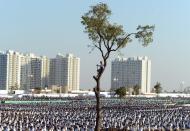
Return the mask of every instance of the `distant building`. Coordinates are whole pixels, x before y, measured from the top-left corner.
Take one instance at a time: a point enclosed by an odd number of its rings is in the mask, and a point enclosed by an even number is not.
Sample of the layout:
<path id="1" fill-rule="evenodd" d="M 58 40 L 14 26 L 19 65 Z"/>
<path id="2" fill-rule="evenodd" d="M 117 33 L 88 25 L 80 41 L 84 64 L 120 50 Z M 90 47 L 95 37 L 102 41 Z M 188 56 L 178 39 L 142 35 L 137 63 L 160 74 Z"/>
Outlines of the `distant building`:
<path id="1" fill-rule="evenodd" d="M 44 89 L 51 86 L 55 85 L 59 87 L 63 87 L 65 91 L 66 90 L 71 91 L 75 90 L 79 90 L 80 70 L 80 58 L 75 57 L 71 54 L 66 54 L 68 55 L 64 56 L 60 54 L 55 57 L 57 58 L 49 59 L 48 57 L 44 56 L 39 57 L 34 55 L 35 54 L 22 54 L 18 52 L 8 50 L 6 53 L 0 52 L 0 89 L 3 90 L 8 90 L 12 89 L 15 90 L 19 89 L 23 90 L 27 90 L 35 88 L 40 88 Z"/>
<path id="2" fill-rule="evenodd" d="M 121 87 L 133 87 L 136 85 L 140 86 L 141 92 L 142 93 L 150 93 L 151 72 L 151 61 L 147 58 L 149 57 L 132 57 L 127 59 L 125 58 L 118 58 L 113 61 L 112 60 L 111 71 L 111 88 L 114 89 Z"/>
<path id="3" fill-rule="evenodd" d="M 5 53 L 1 52 L 0 55 L 0 90 L 4 90 L 8 89 L 8 55 Z"/>
<path id="4" fill-rule="evenodd" d="M 20 70 L 21 72 L 20 67 L 21 67 L 20 58 L 21 56 L 19 52 L 16 52 L 9 50 L 6 52 L 7 56 L 7 73 L 8 87 L 6 87 L 6 89 L 10 89 L 12 88 L 16 89 L 20 89 Z"/>
<path id="5" fill-rule="evenodd" d="M 5 53 L 0 53 L 0 89 L 6 90 L 11 89 L 20 89 L 20 79 L 21 65 L 20 61 L 21 57 L 20 53 L 9 50 Z"/>
<path id="6" fill-rule="evenodd" d="M 32 85 L 31 85 L 32 69 L 31 62 L 32 58 L 37 57 L 33 54 L 22 54 L 21 59 L 21 83 L 20 81 L 21 85 L 21 89 L 24 90 L 28 90 L 30 89 Z"/>
<path id="7" fill-rule="evenodd" d="M 76 57 L 75 58 L 72 54 L 72 56 L 68 57 L 70 56 L 67 57 L 72 61 L 72 64 L 70 64 L 70 68 L 72 66 L 73 71 L 71 73 L 73 74 L 69 77 L 72 77 L 72 91 L 78 91 L 80 86 L 80 58 Z"/>
<path id="8" fill-rule="evenodd" d="M 50 58 L 49 72 L 49 84 L 47 85 L 52 86 L 57 84 L 55 82 L 56 78 L 56 58 L 52 58 L 51 60 Z"/>
<path id="9" fill-rule="evenodd" d="M 26 90 L 38 87 L 43 88 L 48 87 L 49 79 L 49 59 L 45 56 L 40 57 L 36 56 L 33 54 L 24 54 L 26 55 L 22 55 L 21 60 L 21 89 Z"/>
<path id="10" fill-rule="evenodd" d="M 36 56 L 33 54 L 23 54 L 21 57 L 21 89 L 26 90 L 31 89 L 37 87 L 44 88 L 48 86 L 49 80 L 49 59 L 45 56 L 40 57 Z"/>
<path id="11" fill-rule="evenodd" d="M 80 58 L 76 57 L 71 54 L 67 54 L 66 56 L 59 54 L 56 56 L 57 57 L 50 60 L 50 79 L 49 81 L 51 86 L 55 85 L 60 86 L 66 88 L 67 88 L 68 91 L 77 90 L 79 90 L 80 76 Z"/>
<path id="12" fill-rule="evenodd" d="M 50 73 L 49 69 L 50 65 L 50 62 L 49 58 L 45 57 L 47 56 L 42 56 L 41 59 L 41 87 L 44 88 L 48 87 L 49 81 L 49 77 Z"/>
<path id="13" fill-rule="evenodd" d="M 35 88 L 41 88 L 41 77 L 42 79 L 41 74 L 41 70 L 42 62 L 40 58 L 41 57 L 33 57 L 35 58 L 31 58 L 31 76 L 30 81 L 31 79 L 30 83 L 30 87 L 31 85 L 30 89 Z"/>

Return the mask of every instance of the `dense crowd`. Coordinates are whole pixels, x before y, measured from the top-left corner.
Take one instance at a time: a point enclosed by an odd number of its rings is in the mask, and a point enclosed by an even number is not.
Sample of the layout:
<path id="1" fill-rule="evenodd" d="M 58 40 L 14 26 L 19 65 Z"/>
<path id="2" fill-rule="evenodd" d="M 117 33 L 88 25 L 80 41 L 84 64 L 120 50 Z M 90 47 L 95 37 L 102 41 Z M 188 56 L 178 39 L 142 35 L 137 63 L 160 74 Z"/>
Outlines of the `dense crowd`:
<path id="1" fill-rule="evenodd" d="M 63 131 L 67 130 L 76 131 L 93 131 L 95 127 L 95 120 L 96 116 L 95 107 L 95 98 L 85 98 L 79 98 L 63 98 L 61 102 L 45 102 L 35 103 L 35 102 L 28 104 L 24 103 L 14 104 L 10 104 L 4 103 L 0 104 L 0 130 L 11 131 Z M 101 100 L 102 110 L 102 129 L 115 129 L 136 131 L 147 130 L 175 130 L 190 129 L 190 107 L 175 103 L 175 99 L 167 98 L 138 98 L 130 97 L 132 98 L 120 99 L 116 99 L 106 98 Z"/>

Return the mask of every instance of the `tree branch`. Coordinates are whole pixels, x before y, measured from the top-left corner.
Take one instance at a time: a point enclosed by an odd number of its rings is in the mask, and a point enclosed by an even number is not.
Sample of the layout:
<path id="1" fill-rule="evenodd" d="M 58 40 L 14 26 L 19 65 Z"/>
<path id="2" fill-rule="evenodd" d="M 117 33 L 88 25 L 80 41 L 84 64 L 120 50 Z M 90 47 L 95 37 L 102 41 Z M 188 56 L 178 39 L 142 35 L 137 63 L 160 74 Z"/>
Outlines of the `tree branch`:
<path id="1" fill-rule="evenodd" d="M 111 49 L 111 51 L 117 51 L 124 43 L 126 39 L 127 39 L 132 35 L 136 35 L 138 33 L 131 33 L 129 34 L 125 37 L 124 37 L 122 41 L 115 49 Z"/>

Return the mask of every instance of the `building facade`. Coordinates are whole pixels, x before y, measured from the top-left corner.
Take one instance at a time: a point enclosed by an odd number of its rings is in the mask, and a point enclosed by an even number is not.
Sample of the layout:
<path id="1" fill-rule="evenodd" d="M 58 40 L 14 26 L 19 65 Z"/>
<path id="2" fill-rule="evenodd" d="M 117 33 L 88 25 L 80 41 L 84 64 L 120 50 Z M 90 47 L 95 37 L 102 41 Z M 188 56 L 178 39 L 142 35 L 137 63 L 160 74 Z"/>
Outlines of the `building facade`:
<path id="1" fill-rule="evenodd" d="M 80 70 L 80 58 L 76 57 L 75 56 L 71 54 L 67 54 L 66 56 L 59 54 L 55 58 L 51 59 L 45 56 L 38 57 L 33 54 L 23 54 L 16 52 L 12 51 L 8 51 L 5 53 L 1 53 L 0 51 L 0 89 L 3 90 L 11 90 L 9 89 L 18 90 L 16 89 L 25 90 L 29 90 L 35 88 L 40 88 L 44 89 L 46 88 L 54 85 L 63 87 L 67 88 L 68 91 L 79 90 Z"/>
<path id="2" fill-rule="evenodd" d="M 79 90 L 80 76 L 80 58 L 73 56 L 73 54 L 67 54 L 66 56 L 59 54 L 56 56 L 57 57 L 50 60 L 50 84 L 51 86 L 55 85 L 60 86 L 66 88 L 67 88 L 68 91 Z"/>
<path id="3" fill-rule="evenodd" d="M 0 89 L 6 90 L 15 89 L 20 89 L 20 81 L 21 65 L 21 60 L 20 62 L 21 57 L 20 53 L 9 50 L 5 53 L 1 53 L 0 56 Z"/>
<path id="4" fill-rule="evenodd" d="M 30 87 L 31 85 L 30 89 L 37 88 L 41 88 L 41 77 L 42 79 L 41 74 L 41 70 L 42 62 L 40 58 L 41 57 L 34 57 L 36 58 L 31 58 L 31 76 L 30 81 L 31 79 L 30 83 Z"/>
<path id="5" fill-rule="evenodd" d="M 31 86 L 31 76 L 32 78 L 31 69 L 31 58 L 35 57 L 34 56 L 34 54 L 23 54 L 21 57 L 21 83 L 20 81 L 21 85 L 21 89 L 24 90 L 29 90 Z"/>
<path id="6" fill-rule="evenodd" d="M 21 56 L 19 52 L 11 51 L 12 50 L 8 50 L 6 54 L 7 54 L 8 58 L 7 61 L 8 59 L 7 66 L 8 70 L 7 74 L 8 78 L 7 76 L 8 80 L 8 89 L 20 89 L 20 81 L 21 65 L 21 60 L 20 62 Z"/>
<path id="7" fill-rule="evenodd" d="M 75 91 L 79 90 L 79 86 L 80 74 L 80 59 L 74 56 L 72 55 L 74 54 L 67 54 L 64 60 L 65 62 L 64 61 L 65 67 L 65 71 L 67 71 L 63 74 L 65 74 L 66 81 L 67 79 L 66 83 L 65 83 L 68 88 L 69 91 Z"/>
<path id="8" fill-rule="evenodd" d="M 49 83 L 49 79 L 50 71 L 49 73 L 50 62 L 49 58 L 45 56 L 42 56 L 41 59 L 41 87 L 45 89 L 46 87 L 47 89 Z"/>
<path id="9" fill-rule="evenodd" d="M 56 65 L 56 58 L 52 58 L 51 60 L 50 58 L 49 71 L 49 84 L 47 85 L 52 86 L 57 84 L 55 82 L 56 78 L 56 67 L 55 69 Z"/>
<path id="10" fill-rule="evenodd" d="M 137 85 L 141 87 L 140 88 L 141 93 L 150 93 L 151 74 L 151 62 L 146 56 L 144 57 L 132 57 L 127 59 L 125 58 L 118 58 L 113 61 L 112 60 L 111 71 L 111 87 L 113 90 L 118 88 L 121 87 L 133 87 Z"/>
<path id="11" fill-rule="evenodd" d="M 8 89 L 8 55 L 5 53 L 1 52 L 0 55 L 0 90 L 4 90 Z"/>

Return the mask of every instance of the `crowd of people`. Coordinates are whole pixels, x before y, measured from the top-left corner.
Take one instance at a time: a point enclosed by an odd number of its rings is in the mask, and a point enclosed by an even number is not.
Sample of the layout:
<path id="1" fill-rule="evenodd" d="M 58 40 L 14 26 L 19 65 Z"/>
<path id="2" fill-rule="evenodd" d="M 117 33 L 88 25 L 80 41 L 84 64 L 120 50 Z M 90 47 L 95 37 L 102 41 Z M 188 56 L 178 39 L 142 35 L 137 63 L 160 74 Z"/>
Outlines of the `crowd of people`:
<path id="1" fill-rule="evenodd" d="M 12 104 L 2 103 L 0 105 L 0 130 L 5 131 L 68 131 L 93 131 L 95 127 L 96 117 L 96 112 L 95 110 L 96 102 L 94 98 L 86 98 L 70 98 L 69 99 L 63 98 L 63 102 L 57 101 L 49 102 L 27 103 Z M 136 131 L 147 130 L 175 130 L 190 129 L 190 107 L 180 104 L 176 104 L 175 99 L 167 98 L 139 98 L 131 97 L 133 98 L 120 99 L 116 99 L 106 98 L 101 100 L 102 112 L 102 124 L 101 126 L 103 130 L 109 129 L 126 130 Z"/>

